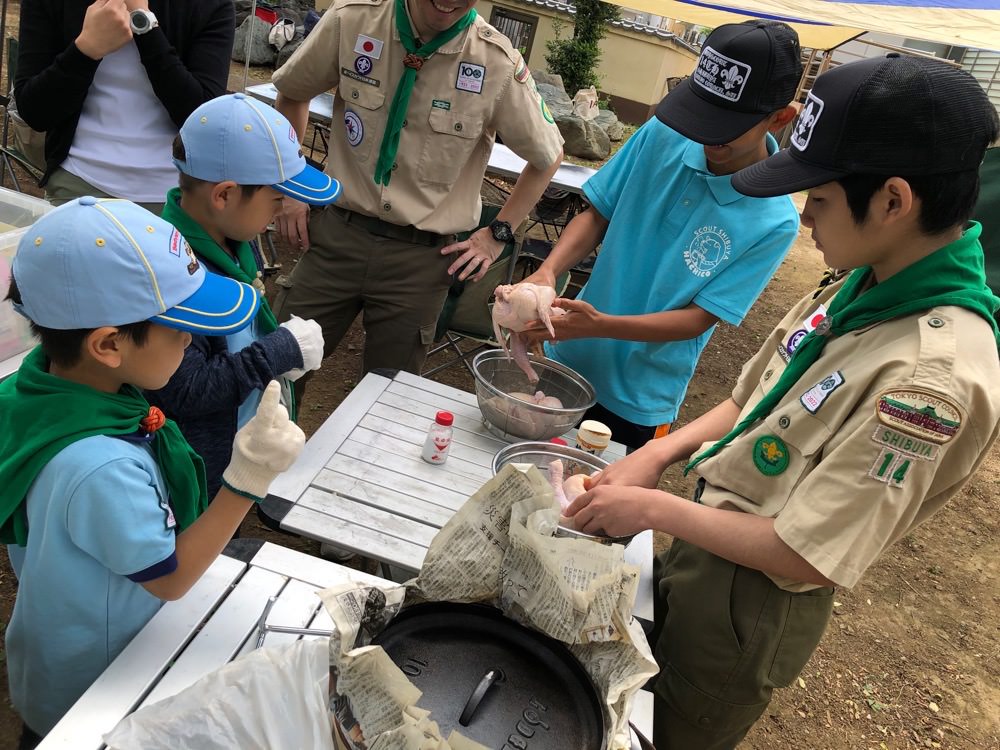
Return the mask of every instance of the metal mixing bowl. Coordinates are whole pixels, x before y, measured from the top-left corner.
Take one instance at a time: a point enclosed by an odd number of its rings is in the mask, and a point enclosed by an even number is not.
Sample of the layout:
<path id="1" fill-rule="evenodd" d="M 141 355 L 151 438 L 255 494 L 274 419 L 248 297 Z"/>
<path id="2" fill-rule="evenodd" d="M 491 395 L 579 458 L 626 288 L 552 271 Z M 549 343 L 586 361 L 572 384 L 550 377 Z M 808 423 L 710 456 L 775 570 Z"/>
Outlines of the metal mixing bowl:
<path id="1" fill-rule="evenodd" d="M 494 476 L 508 463 L 534 465 L 548 478 L 548 464 L 555 459 L 562 459 L 564 466 L 564 477 L 579 473 L 591 474 L 608 466 L 609 462 L 604 459 L 578 449 L 549 442 L 530 441 L 511 444 L 503 448 L 495 454 L 492 465 Z M 616 543 L 626 545 L 631 542 L 635 535 L 629 535 L 617 537 L 590 534 L 560 525 L 557 529 L 556 536 L 582 538 L 605 544 Z"/>
<path id="2" fill-rule="evenodd" d="M 562 435 L 574 426 L 588 409 L 596 403 L 596 394 L 589 382 L 572 369 L 547 358 L 529 355 L 533 367 L 539 376 L 539 383 L 530 385 L 526 376 L 502 350 L 485 350 L 473 358 L 473 371 L 476 383 L 476 395 L 486 428 L 494 435 L 507 440 L 545 440 Z M 562 401 L 563 408 L 545 407 L 510 397 L 511 392 L 533 394 L 539 390 Z"/>

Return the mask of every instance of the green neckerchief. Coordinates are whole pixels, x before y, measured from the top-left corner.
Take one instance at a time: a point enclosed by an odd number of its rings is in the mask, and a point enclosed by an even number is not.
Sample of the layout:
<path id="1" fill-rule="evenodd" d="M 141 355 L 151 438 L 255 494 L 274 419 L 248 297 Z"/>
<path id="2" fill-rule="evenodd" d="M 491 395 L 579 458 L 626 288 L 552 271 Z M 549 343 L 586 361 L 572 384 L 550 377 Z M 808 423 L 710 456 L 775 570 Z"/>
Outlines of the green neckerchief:
<path id="1" fill-rule="evenodd" d="M 450 28 L 442 32 L 419 48 L 407 14 L 404 0 L 395 0 L 395 20 L 400 39 L 407 54 L 403 59 L 404 71 L 395 91 L 380 149 L 375 171 L 375 184 L 389 185 L 393 165 L 396 160 L 402 126 L 408 107 L 409 101 L 415 82 L 417 72 L 428 57 L 471 25 L 477 16 L 476 10 L 472 8 Z"/>
<path id="2" fill-rule="evenodd" d="M 177 229 L 200 258 L 217 268 L 224 274 L 238 281 L 249 284 L 258 292 L 261 300 L 256 319 L 259 334 L 263 336 L 277 330 L 278 324 L 264 294 L 264 288 L 252 249 L 248 242 L 240 242 L 237 247 L 235 260 L 180 206 L 181 190 L 173 187 L 169 192 L 160 216 Z M 294 396 L 294 390 L 289 381 L 284 381 L 284 399 L 287 403 L 290 419 L 297 421 L 297 407 Z"/>
<path id="3" fill-rule="evenodd" d="M 262 336 L 277 330 L 278 325 L 275 317 L 263 293 L 263 286 L 259 278 L 259 270 L 251 247 L 248 242 L 241 242 L 237 244 L 235 261 L 214 239 L 210 237 L 203 227 L 186 212 L 180 205 L 181 192 L 179 188 L 173 188 L 169 192 L 160 217 L 177 228 L 198 256 L 221 271 L 225 275 L 236 280 L 253 286 L 261 296 L 261 302 L 256 318 L 258 329 Z"/>
<path id="4" fill-rule="evenodd" d="M 704 460 L 713 456 L 756 421 L 768 415 L 805 372 L 817 361 L 830 337 L 837 336 L 884 321 L 947 305 L 962 307 L 973 311 L 989 322 L 999 343 L 1000 336 L 994 314 L 1000 305 L 1000 300 L 986 287 L 983 252 L 979 240 L 981 225 L 973 221 L 961 237 L 895 274 L 885 281 L 866 288 L 871 267 L 858 268 L 849 276 L 830 304 L 826 319 L 830 326 L 824 333 L 825 323 L 802 339 L 781 376 L 764 398 L 726 435 L 685 466 L 685 474 Z"/>
<path id="5" fill-rule="evenodd" d="M 0 542 L 25 546 L 28 533 L 25 503 L 27 492 L 39 473 L 57 453 L 78 440 L 97 435 L 117 436 L 130 435 L 140 431 L 140 423 L 150 412 L 150 406 L 135 387 L 126 384 L 117 394 L 105 393 L 47 373 L 48 361 L 39 346 L 29 353 L 16 373 L 0 384 Z M 166 420 L 151 443 L 156 461 L 164 477 L 179 530 L 189 527 L 208 506 L 204 462 L 191 448 L 174 422 Z"/>

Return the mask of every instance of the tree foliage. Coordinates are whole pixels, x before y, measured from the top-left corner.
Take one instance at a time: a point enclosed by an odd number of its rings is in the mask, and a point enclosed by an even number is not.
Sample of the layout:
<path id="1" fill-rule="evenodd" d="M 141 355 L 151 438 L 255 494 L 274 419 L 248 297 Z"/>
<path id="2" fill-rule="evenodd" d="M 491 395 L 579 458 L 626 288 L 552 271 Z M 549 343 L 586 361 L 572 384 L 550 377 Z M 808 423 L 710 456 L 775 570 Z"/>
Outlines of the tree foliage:
<path id="1" fill-rule="evenodd" d="M 569 39 L 562 39 L 557 28 L 556 38 L 547 42 L 546 62 L 550 71 L 561 76 L 566 90 L 571 97 L 581 88 L 592 86 L 599 87 L 600 78 L 596 69 L 600 58 L 599 42 L 605 35 L 607 22 L 619 19 L 618 7 L 598 0 L 575 0 L 576 11 L 573 37 Z"/>

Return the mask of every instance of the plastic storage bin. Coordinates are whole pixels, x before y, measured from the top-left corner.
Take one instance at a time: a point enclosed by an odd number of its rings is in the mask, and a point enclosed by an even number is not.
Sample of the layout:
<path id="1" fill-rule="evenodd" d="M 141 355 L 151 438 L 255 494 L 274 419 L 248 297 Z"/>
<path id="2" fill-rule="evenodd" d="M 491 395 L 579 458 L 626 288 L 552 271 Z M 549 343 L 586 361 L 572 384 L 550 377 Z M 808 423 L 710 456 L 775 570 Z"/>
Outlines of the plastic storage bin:
<path id="1" fill-rule="evenodd" d="M 6 295 L 10 278 L 10 270 L 20 239 L 33 223 L 53 207 L 41 199 L 0 188 L 0 379 L 15 370 L 22 355 L 34 345 L 34 339 L 30 332 L 27 321 L 15 311 L 10 303 L 2 300 Z"/>

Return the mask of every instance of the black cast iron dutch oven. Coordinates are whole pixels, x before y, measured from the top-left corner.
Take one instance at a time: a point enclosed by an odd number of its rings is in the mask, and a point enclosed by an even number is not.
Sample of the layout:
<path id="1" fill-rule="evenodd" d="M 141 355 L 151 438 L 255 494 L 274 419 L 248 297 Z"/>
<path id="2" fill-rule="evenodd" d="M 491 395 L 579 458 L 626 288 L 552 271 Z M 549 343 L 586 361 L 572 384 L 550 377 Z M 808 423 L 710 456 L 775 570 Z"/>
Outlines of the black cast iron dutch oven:
<path id="1" fill-rule="evenodd" d="M 452 729 L 486 746 L 498 750 L 607 750 L 607 726 L 602 702 L 587 672 L 564 644 L 512 621 L 491 606 L 438 602 L 411 606 L 400 613 L 371 643 L 380 645 L 423 694 L 417 705 L 430 711 L 446 738 Z"/>

